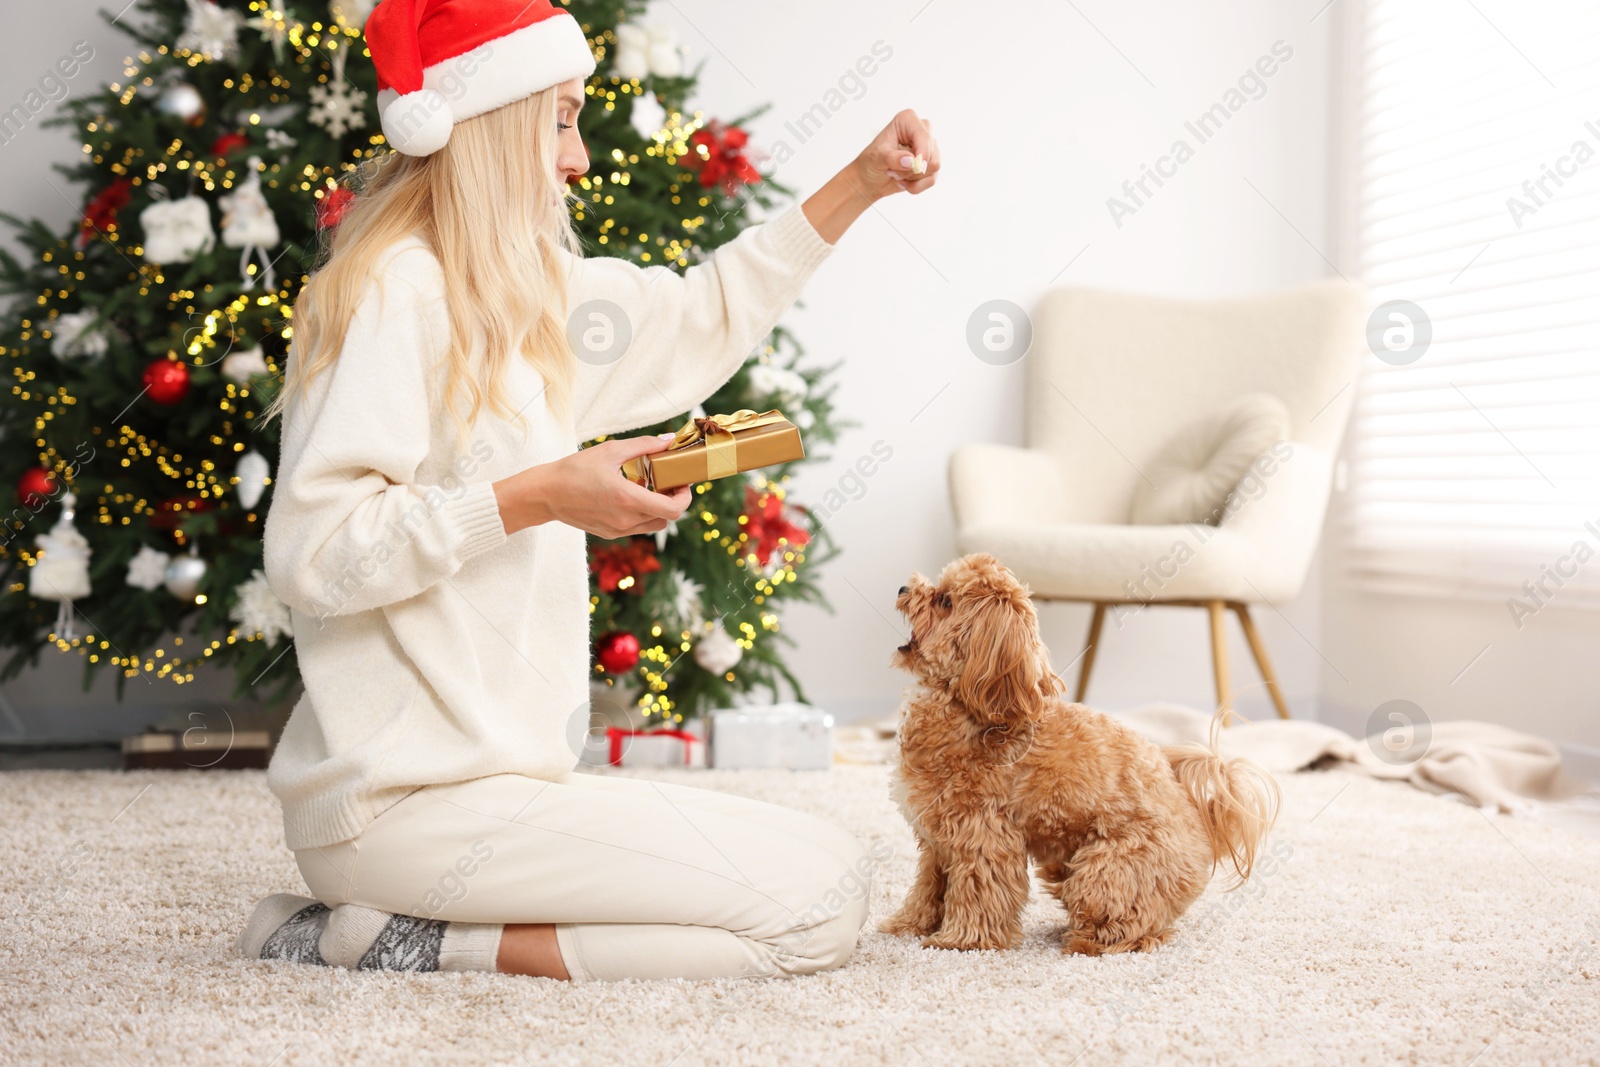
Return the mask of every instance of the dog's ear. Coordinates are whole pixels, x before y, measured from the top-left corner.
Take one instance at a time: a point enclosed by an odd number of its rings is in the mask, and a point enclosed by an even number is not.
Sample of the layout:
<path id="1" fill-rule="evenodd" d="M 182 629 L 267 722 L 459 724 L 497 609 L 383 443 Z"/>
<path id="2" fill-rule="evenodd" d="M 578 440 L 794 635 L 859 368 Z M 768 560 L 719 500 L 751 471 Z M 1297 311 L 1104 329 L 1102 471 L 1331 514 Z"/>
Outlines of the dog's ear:
<path id="1" fill-rule="evenodd" d="M 1029 605 L 1019 605 L 1008 597 L 983 596 L 972 601 L 966 627 L 967 639 L 964 662 L 953 686 L 955 695 L 972 714 L 985 724 L 1011 727 L 1042 719 L 1053 673 L 1048 670 Z"/>

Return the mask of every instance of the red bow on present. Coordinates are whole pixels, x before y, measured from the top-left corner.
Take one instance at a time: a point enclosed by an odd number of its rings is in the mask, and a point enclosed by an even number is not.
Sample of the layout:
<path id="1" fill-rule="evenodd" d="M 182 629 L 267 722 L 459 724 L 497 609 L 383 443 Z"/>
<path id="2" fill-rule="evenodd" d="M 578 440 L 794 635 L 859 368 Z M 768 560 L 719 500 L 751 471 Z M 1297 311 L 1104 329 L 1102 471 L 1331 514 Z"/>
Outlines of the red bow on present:
<path id="1" fill-rule="evenodd" d="M 130 179 L 118 178 L 94 197 L 86 207 L 81 221 L 77 244 L 80 249 L 86 246 L 93 233 L 107 231 L 115 228 L 118 212 L 130 202 L 133 187 Z"/>
<path id="2" fill-rule="evenodd" d="M 622 747 L 624 738 L 636 736 L 661 736 L 670 737 L 684 741 L 684 762 L 687 767 L 691 762 L 691 743 L 703 741 L 697 736 L 685 731 L 670 729 L 660 729 L 652 731 L 638 730 L 627 730 L 615 727 L 606 727 L 606 734 L 609 748 L 608 759 L 609 765 L 620 766 L 622 761 Z"/>
<path id="3" fill-rule="evenodd" d="M 776 495 L 769 492 L 762 492 L 747 486 L 745 510 L 747 521 L 743 529 L 748 538 L 748 544 L 762 566 L 767 565 L 772 554 L 787 545 L 801 548 L 809 542 L 809 531 L 787 519 L 784 501 Z"/>
<path id="4" fill-rule="evenodd" d="M 737 127 L 725 127 L 720 121 L 712 120 L 708 125 L 691 136 L 690 143 L 693 150 L 683 157 L 686 166 L 693 170 L 698 170 L 700 185 L 707 187 L 719 184 L 727 195 L 734 196 L 740 184 L 755 184 L 763 179 L 744 153 L 748 143 L 748 133 Z"/>

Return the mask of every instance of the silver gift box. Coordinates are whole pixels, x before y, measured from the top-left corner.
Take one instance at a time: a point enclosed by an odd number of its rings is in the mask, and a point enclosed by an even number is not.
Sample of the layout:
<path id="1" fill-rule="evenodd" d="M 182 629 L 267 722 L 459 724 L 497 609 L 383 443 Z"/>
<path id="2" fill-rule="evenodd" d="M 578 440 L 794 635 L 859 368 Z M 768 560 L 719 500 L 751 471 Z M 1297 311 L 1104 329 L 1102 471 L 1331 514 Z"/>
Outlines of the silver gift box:
<path id="1" fill-rule="evenodd" d="M 718 710 L 711 713 L 711 766 L 717 769 L 769 769 L 824 770 L 832 765 L 834 719 L 831 714 L 804 704 L 784 703 L 775 705 Z"/>

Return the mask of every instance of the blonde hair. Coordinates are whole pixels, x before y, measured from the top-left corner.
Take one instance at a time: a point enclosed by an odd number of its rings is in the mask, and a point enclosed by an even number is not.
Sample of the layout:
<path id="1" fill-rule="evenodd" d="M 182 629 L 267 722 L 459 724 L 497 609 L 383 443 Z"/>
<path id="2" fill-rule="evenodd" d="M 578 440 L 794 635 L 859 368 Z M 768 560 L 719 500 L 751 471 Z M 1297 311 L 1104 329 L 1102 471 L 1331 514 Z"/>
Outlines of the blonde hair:
<path id="1" fill-rule="evenodd" d="M 445 147 L 421 158 L 390 152 L 362 163 L 350 184 L 356 195 L 325 242 L 321 264 L 308 280 L 294 306 L 292 342 L 283 386 L 262 414 L 264 423 L 284 412 L 318 374 L 327 370 L 338 356 L 356 308 L 374 280 L 377 258 L 393 243 L 413 233 L 421 237 L 437 258 L 443 274 L 450 324 L 446 404 L 457 426 L 456 449 L 485 403 L 501 418 L 519 420 L 526 438 L 525 401 L 512 408 L 503 389 L 504 368 L 514 349 L 542 375 L 548 409 L 562 417 L 569 411 L 575 362 L 565 335 L 566 291 L 560 253 L 582 254 L 569 211 L 570 192 L 557 171 L 558 85 L 456 124 Z M 485 364 L 478 370 L 470 363 L 475 340 L 485 341 Z M 471 400 L 470 413 L 463 419 L 456 402 L 463 390 Z"/>

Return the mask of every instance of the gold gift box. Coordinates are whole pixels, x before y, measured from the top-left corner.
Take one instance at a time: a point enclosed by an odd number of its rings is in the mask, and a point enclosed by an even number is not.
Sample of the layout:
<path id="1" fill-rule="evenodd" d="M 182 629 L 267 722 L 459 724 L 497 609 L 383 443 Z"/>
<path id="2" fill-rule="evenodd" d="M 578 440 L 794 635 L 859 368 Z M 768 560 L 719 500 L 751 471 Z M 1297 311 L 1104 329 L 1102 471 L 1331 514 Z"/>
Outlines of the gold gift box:
<path id="1" fill-rule="evenodd" d="M 745 409 L 731 414 L 692 419 L 681 428 L 667 450 L 630 460 L 621 467 L 626 478 L 648 489 L 662 491 L 805 458 L 800 432 L 778 409 L 760 413 Z"/>

